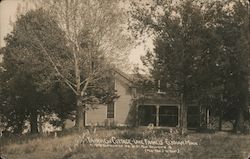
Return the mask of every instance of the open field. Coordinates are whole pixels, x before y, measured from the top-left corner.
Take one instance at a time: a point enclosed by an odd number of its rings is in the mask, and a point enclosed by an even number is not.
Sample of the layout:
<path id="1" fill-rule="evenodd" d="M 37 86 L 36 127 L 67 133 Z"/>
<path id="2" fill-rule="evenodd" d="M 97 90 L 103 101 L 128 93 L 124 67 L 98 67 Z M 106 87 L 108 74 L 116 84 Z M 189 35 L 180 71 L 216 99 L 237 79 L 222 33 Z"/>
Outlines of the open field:
<path id="1" fill-rule="evenodd" d="M 167 158 L 180 159 L 246 159 L 250 154 L 250 135 L 236 135 L 224 132 L 220 132 L 213 134 L 203 134 L 191 132 L 186 135 L 181 135 L 164 130 L 134 129 L 98 129 L 95 131 L 85 131 L 81 133 L 76 133 L 72 132 L 54 137 L 53 135 L 44 137 L 39 136 L 27 137 L 19 137 L 21 138 L 14 137 L 7 139 L 1 139 L 1 144 L 2 156 L 8 159 L 67 159 L 65 158 L 74 159 L 147 159 L 165 159 Z M 111 139 L 112 137 L 116 139 L 133 139 L 139 141 L 145 141 L 144 139 L 151 141 L 189 141 L 194 143 L 198 143 L 198 145 L 167 145 L 167 148 L 163 149 L 155 147 L 153 149 L 149 149 L 140 147 L 97 147 L 83 142 L 87 137 L 93 139 Z M 160 149 L 164 151 L 159 152 Z M 180 151 L 178 153 L 174 150 Z M 123 146 L 127 144 L 123 144 Z"/>

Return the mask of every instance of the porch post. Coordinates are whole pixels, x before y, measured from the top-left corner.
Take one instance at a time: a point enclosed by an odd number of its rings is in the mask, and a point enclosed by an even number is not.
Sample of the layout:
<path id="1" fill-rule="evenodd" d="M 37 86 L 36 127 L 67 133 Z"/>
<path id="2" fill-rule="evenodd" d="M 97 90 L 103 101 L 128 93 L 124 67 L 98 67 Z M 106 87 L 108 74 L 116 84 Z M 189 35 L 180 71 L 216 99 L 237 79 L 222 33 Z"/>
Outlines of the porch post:
<path id="1" fill-rule="evenodd" d="M 156 106 L 156 127 L 160 126 L 159 125 L 159 107 L 161 106 L 157 105 Z"/>
<path id="2" fill-rule="evenodd" d="M 135 126 L 138 127 L 139 125 L 139 116 L 138 112 L 139 114 L 138 109 L 138 104 L 136 104 L 136 114 L 135 121 L 136 119 L 135 124 Z"/>
<path id="3" fill-rule="evenodd" d="M 182 117 L 181 114 L 181 105 L 179 105 L 178 108 L 178 127 L 180 128 L 182 123 L 180 122 L 182 121 L 181 118 Z"/>
<path id="4" fill-rule="evenodd" d="M 206 126 L 209 127 L 209 123 L 210 123 L 209 119 L 210 111 L 209 109 L 206 109 Z"/>

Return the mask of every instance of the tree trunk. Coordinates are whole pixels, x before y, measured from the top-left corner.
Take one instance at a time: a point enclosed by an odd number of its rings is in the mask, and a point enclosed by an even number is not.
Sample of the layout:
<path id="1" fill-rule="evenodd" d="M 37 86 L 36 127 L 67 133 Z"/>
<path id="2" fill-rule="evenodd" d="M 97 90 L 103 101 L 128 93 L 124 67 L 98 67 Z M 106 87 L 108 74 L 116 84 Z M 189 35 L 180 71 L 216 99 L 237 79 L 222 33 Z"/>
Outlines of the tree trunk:
<path id="1" fill-rule="evenodd" d="M 246 119 L 246 114 L 248 113 L 249 101 L 249 93 L 248 89 L 249 89 L 248 81 L 249 73 L 249 51 L 247 51 L 245 57 L 244 55 L 241 62 L 242 68 L 242 78 L 238 81 L 239 83 L 240 92 L 239 97 L 239 106 L 236 119 L 235 122 L 234 129 L 236 133 L 242 132 L 244 127 L 244 122 Z M 242 26 L 241 32 L 241 36 L 244 37 L 244 35 L 249 35 L 246 37 L 248 41 L 248 44 L 250 44 L 249 27 L 249 18 L 250 14 L 249 14 L 245 16 L 245 25 L 247 32 L 245 32 L 243 27 Z M 247 11 L 249 11 L 249 6 L 247 3 Z M 249 49 L 249 47 L 247 48 Z"/>
<path id="2" fill-rule="evenodd" d="M 239 110 L 235 121 L 234 128 L 235 133 L 239 133 L 242 132 L 244 123 L 244 119 L 243 112 L 242 110 Z"/>
<path id="3" fill-rule="evenodd" d="M 223 130 L 222 129 L 222 113 L 220 111 L 219 122 L 219 131 Z"/>
<path id="4" fill-rule="evenodd" d="M 245 114 L 248 110 L 249 101 L 248 100 L 248 77 L 246 72 L 239 84 L 240 88 L 239 101 L 239 106 L 237 110 L 238 111 L 237 114 L 234 127 L 235 132 L 238 133 L 243 131 L 244 124 L 245 118 Z"/>
<path id="5" fill-rule="evenodd" d="M 35 110 L 31 112 L 30 117 L 31 130 L 31 134 L 38 134 L 38 124 L 37 120 L 38 114 L 36 110 Z"/>
<path id="6" fill-rule="evenodd" d="M 180 125 L 182 130 L 182 133 L 186 133 L 187 131 L 187 111 L 186 98 L 184 93 L 182 94 L 181 95 L 181 121 Z"/>
<path id="7" fill-rule="evenodd" d="M 76 126 L 79 131 L 83 130 L 85 126 L 85 112 L 81 101 L 81 97 L 79 95 L 77 98 L 77 107 L 76 122 Z"/>
<path id="8" fill-rule="evenodd" d="M 220 105 L 219 114 L 219 131 L 223 130 L 222 129 L 223 115 L 223 109 L 222 105 Z M 223 101 L 223 100 L 222 99 L 222 101 Z"/>
<path id="9" fill-rule="evenodd" d="M 84 126 L 85 128 L 85 123 L 84 121 L 85 115 L 83 107 L 82 98 L 81 81 L 80 70 L 79 66 L 79 62 L 78 53 L 79 53 L 77 48 L 75 48 L 74 56 L 75 66 L 75 72 L 76 88 L 76 108 L 77 106 L 76 112 L 77 110 L 76 119 L 76 127 L 77 127 L 79 131 L 83 130 Z"/>

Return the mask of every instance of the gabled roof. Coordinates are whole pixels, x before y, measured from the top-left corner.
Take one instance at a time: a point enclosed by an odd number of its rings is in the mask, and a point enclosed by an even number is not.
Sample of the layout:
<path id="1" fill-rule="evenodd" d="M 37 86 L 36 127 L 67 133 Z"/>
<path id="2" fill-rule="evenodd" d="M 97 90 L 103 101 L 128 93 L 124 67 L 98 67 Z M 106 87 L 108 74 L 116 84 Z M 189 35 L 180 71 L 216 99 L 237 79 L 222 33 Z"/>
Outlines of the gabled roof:
<path id="1" fill-rule="evenodd" d="M 119 69 L 117 68 L 113 68 L 112 70 L 117 74 L 124 79 L 125 79 L 126 83 L 130 86 L 132 86 L 133 82 L 133 78 L 129 75 L 125 73 Z"/>

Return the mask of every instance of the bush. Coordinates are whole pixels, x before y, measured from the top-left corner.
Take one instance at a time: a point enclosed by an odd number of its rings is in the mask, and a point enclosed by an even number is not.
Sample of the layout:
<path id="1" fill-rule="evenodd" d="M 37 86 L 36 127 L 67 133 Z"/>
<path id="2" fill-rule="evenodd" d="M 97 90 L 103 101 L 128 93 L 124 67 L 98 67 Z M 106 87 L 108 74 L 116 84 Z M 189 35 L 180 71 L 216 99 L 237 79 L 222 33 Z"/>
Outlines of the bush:
<path id="1" fill-rule="evenodd" d="M 201 133 L 205 133 L 214 134 L 215 132 L 215 130 L 213 129 L 208 128 L 204 127 L 200 127 L 202 128 L 197 129 L 197 132 Z"/>
<path id="2" fill-rule="evenodd" d="M 250 121 L 245 121 L 243 127 L 242 133 L 246 134 L 250 134 Z"/>
<path id="3" fill-rule="evenodd" d="M 117 125 L 116 121 L 108 119 L 106 119 L 104 125 L 105 127 L 112 128 L 116 128 L 117 126 Z"/>
<path id="4" fill-rule="evenodd" d="M 120 132 L 116 135 L 119 137 L 127 139 L 155 139 L 162 138 L 175 139 L 179 139 L 183 137 L 183 135 L 181 135 L 179 130 L 175 128 L 173 130 L 172 128 L 166 129 L 156 129 L 145 128 L 141 129 L 130 129 L 123 131 Z"/>
<path id="5" fill-rule="evenodd" d="M 133 139 L 131 138 L 138 139 L 143 139 L 143 133 L 139 131 L 133 130 L 127 130 L 123 131 L 117 134 L 118 137 L 128 139 Z"/>

